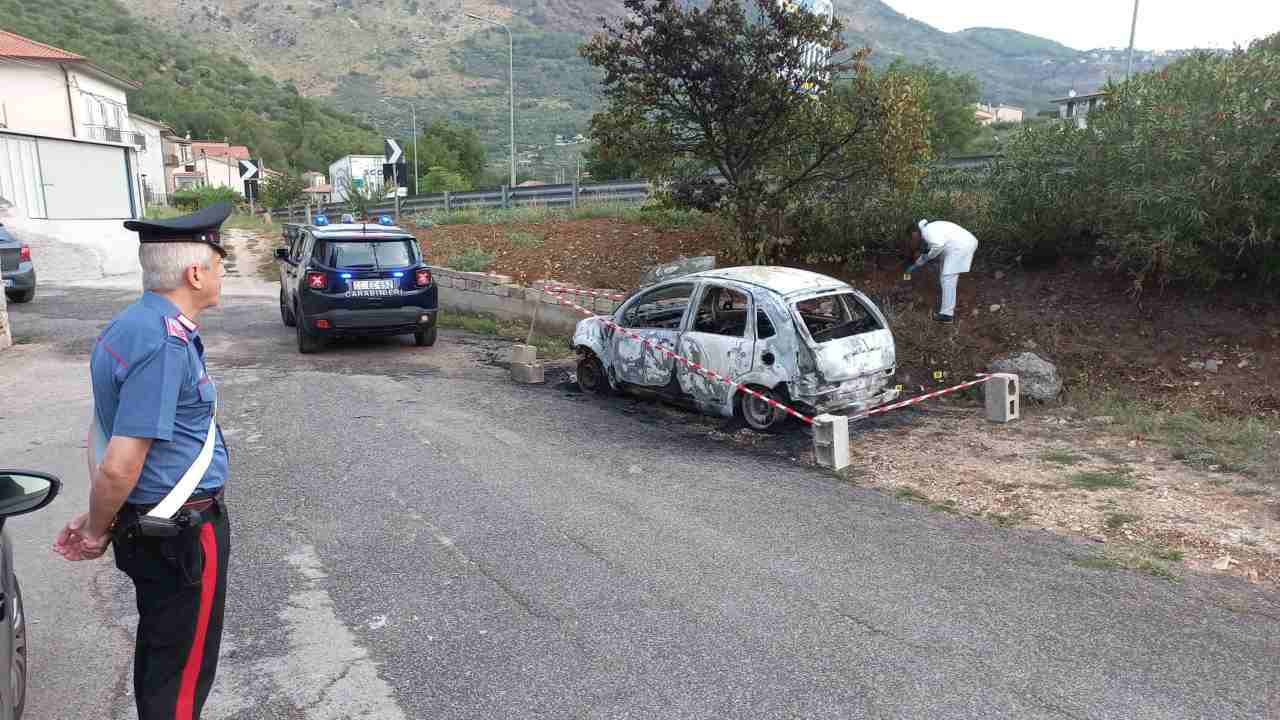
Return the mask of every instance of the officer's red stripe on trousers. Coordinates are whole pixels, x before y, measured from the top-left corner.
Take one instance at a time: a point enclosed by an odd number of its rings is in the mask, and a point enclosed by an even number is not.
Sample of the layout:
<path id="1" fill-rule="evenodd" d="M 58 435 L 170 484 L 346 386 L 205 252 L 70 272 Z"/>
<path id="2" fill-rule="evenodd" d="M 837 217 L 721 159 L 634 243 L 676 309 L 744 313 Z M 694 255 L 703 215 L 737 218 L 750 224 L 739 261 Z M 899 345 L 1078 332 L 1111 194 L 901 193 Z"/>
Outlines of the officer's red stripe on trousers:
<path id="1" fill-rule="evenodd" d="M 175 711 L 175 720 L 192 720 L 197 682 L 203 662 L 203 654 L 207 639 L 207 633 L 218 579 L 218 553 L 215 532 L 212 523 L 206 522 L 201 527 L 200 542 L 204 558 L 200 602 L 193 642 L 183 669 L 179 694 Z"/>

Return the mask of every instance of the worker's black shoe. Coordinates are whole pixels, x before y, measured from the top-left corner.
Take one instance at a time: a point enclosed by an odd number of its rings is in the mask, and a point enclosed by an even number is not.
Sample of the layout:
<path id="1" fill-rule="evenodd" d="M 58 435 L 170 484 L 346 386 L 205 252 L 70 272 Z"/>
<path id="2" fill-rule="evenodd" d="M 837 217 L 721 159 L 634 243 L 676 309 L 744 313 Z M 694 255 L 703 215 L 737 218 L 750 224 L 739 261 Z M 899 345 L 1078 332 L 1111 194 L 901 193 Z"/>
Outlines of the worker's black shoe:
<path id="1" fill-rule="evenodd" d="M 941 323 L 950 324 L 954 323 L 954 319 L 952 315 L 946 315 L 939 313 L 934 315 L 934 321 Z"/>

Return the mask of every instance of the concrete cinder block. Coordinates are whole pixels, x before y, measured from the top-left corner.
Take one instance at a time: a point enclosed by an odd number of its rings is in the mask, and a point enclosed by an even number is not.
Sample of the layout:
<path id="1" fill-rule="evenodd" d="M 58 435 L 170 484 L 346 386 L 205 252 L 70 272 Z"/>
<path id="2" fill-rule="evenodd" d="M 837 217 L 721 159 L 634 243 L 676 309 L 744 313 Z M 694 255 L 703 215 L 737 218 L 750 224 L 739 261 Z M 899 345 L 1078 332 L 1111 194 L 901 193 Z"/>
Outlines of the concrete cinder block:
<path id="1" fill-rule="evenodd" d="M 848 422 L 848 416 L 823 414 L 815 417 L 813 426 L 815 459 L 818 465 L 836 470 L 841 470 L 850 465 Z"/>
<path id="2" fill-rule="evenodd" d="M 545 382 L 543 366 L 539 363 L 527 364 L 522 364 L 512 363 L 510 367 L 511 378 L 517 382 L 528 384 L 539 384 Z"/>
<path id="3" fill-rule="evenodd" d="M 529 365 L 537 363 L 537 347 L 530 345 L 516 344 L 511 346 L 511 353 L 510 362 L 513 364 L 523 364 Z"/>
<path id="4" fill-rule="evenodd" d="M 993 422 L 1004 423 L 1011 422 L 1020 418 L 1020 381 L 1018 375 L 1005 373 L 994 374 L 984 385 L 985 409 L 987 419 Z"/>

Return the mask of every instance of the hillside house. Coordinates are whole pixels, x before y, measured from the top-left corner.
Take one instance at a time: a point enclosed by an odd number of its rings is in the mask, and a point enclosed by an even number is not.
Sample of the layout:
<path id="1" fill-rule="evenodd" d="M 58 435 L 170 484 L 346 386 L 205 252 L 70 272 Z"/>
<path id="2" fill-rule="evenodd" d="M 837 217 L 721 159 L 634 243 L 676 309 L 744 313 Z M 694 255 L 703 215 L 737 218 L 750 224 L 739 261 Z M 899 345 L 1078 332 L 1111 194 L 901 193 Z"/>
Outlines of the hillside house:
<path id="1" fill-rule="evenodd" d="M 975 117 L 979 124 L 986 126 L 999 122 L 1006 122 L 1019 123 L 1023 122 L 1025 114 L 1024 108 L 1003 104 L 992 105 L 979 103 L 975 105 Z"/>
<path id="2" fill-rule="evenodd" d="M 1089 115 L 1104 107 L 1107 93 L 1099 92 L 1082 95 L 1077 95 L 1074 90 L 1066 97 L 1052 100 L 1053 103 L 1059 106 L 1059 117 L 1065 121 L 1074 123 L 1080 128 L 1085 128 L 1088 124 L 1087 120 Z"/>

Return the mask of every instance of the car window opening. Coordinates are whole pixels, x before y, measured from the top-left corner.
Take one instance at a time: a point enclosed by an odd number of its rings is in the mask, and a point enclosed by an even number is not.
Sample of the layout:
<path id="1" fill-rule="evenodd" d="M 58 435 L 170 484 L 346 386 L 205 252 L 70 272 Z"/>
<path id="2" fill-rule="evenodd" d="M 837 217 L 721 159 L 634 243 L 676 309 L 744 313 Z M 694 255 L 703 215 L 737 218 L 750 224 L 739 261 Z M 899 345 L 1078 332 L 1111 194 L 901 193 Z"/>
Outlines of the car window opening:
<path id="1" fill-rule="evenodd" d="M 842 293 L 814 298 L 797 302 L 795 306 L 813 340 L 818 343 L 824 343 L 880 329 L 880 323 L 852 294 Z"/>
<path id="2" fill-rule="evenodd" d="M 701 300 L 692 331 L 733 337 L 742 337 L 746 335 L 749 300 L 746 294 L 732 289 L 712 286 L 706 289 Z"/>
<path id="3" fill-rule="evenodd" d="M 314 254 L 317 259 L 328 267 L 358 269 L 384 269 L 409 267 L 416 262 L 416 256 L 413 251 L 412 242 L 407 240 L 384 241 L 326 240 L 320 242 Z"/>

